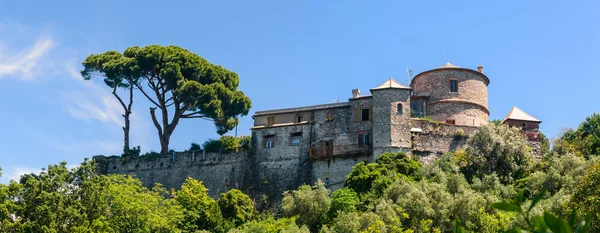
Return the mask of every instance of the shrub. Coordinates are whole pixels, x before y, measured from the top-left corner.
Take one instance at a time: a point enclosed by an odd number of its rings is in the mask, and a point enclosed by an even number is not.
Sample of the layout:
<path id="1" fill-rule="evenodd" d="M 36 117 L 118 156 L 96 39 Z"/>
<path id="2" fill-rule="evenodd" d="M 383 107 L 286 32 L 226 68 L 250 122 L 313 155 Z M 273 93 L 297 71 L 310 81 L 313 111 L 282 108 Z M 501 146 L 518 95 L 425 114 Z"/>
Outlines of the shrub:
<path id="1" fill-rule="evenodd" d="M 394 176 L 386 169 L 381 169 L 377 163 L 366 164 L 362 162 L 353 167 L 352 171 L 347 177 L 344 183 L 345 187 L 352 189 L 360 195 L 362 200 L 364 201 L 364 197 L 369 193 L 373 193 L 374 195 L 378 195 L 382 194 L 385 189 L 393 182 Z"/>
<path id="2" fill-rule="evenodd" d="M 181 228 L 187 231 L 206 230 L 214 232 L 223 232 L 222 225 L 223 219 L 222 214 L 216 201 L 209 196 L 207 192 L 208 190 L 201 182 L 192 178 L 188 177 L 182 185 L 180 190 L 174 192 L 175 200 L 184 208 L 184 217 L 181 226 Z"/>
<path id="3" fill-rule="evenodd" d="M 589 214 L 591 217 L 590 232 L 600 232 L 600 195 L 597 190 L 600 190 L 600 163 L 599 163 L 589 168 L 579 185 L 577 185 L 576 190 L 570 200 L 569 206 L 576 210 L 580 213 L 585 215 Z"/>
<path id="4" fill-rule="evenodd" d="M 421 163 L 417 161 L 410 159 L 404 152 L 392 153 L 387 152 L 381 155 L 376 159 L 376 163 L 378 163 L 381 167 L 385 169 L 389 169 L 395 171 L 400 174 L 413 178 L 417 178 L 420 173 Z"/>
<path id="5" fill-rule="evenodd" d="M 531 150 L 522 134 L 520 129 L 502 124 L 501 125 L 487 124 L 487 125 L 479 127 L 475 134 L 468 140 L 465 152 L 465 165 L 460 169 L 469 180 L 475 177 L 481 178 L 485 174 L 491 174 L 495 172 L 503 183 L 510 183 L 526 176 L 532 166 L 533 156 Z"/>
<path id="6" fill-rule="evenodd" d="M 245 135 L 247 136 L 243 136 L 239 137 L 239 147 L 244 150 L 250 150 L 251 148 L 251 142 L 252 138 L 253 137 Z"/>
<path id="7" fill-rule="evenodd" d="M 196 151 L 201 150 L 201 146 L 197 143 L 191 143 L 191 145 L 189 149 L 191 151 Z"/>
<path id="8" fill-rule="evenodd" d="M 222 149 L 223 153 L 237 152 L 240 148 L 245 149 L 250 149 L 251 145 L 251 136 L 243 136 L 237 138 L 233 136 L 222 136 L 218 139 L 209 139 L 202 144 L 202 149 L 208 152 L 218 152 Z"/>
<path id="9" fill-rule="evenodd" d="M 326 221 L 327 213 L 331 205 L 331 201 L 329 197 L 329 190 L 325 189 L 323 181 L 319 180 L 314 186 L 304 185 L 300 186 L 297 190 L 288 191 L 284 193 L 284 197 L 281 206 L 284 215 L 289 216 L 298 216 L 298 223 L 307 225 L 312 229 L 318 229 L 318 227 Z"/>
<path id="10" fill-rule="evenodd" d="M 254 206 L 249 196 L 236 189 L 231 189 L 226 193 L 222 193 L 218 200 L 218 204 L 222 213 L 223 217 L 227 220 L 232 222 L 234 226 L 238 226 L 242 224 L 251 220 L 255 213 Z"/>
<path id="11" fill-rule="evenodd" d="M 331 207 L 329 211 L 329 216 L 332 218 L 336 217 L 340 213 L 354 212 L 361 203 L 359 198 L 356 192 L 351 189 L 347 188 L 343 188 L 337 190 L 332 193 L 331 203 Z"/>

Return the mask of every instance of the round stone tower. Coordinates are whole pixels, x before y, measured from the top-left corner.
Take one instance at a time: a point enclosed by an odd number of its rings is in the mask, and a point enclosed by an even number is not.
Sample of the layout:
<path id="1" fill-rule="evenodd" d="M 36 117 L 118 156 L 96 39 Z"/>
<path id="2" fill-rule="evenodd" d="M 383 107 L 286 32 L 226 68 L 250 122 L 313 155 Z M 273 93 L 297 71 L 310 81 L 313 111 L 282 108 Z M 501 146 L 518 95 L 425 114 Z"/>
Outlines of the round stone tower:
<path id="1" fill-rule="evenodd" d="M 430 116 L 434 120 L 450 124 L 473 126 L 477 126 L 487 124 L 489 119 L 488 98 L 488 92 L 487 87 L 490 81 L 483 73 L 483 67 L 479 66 L 477 71 L 456 66 L 446 62 L 445 66 L 423 72 L 414 77 L 411 82 L 413 93 L 411 100 L 418 109 L 423 109 L 426 111 L 420 110 L 420 115 Z"/>

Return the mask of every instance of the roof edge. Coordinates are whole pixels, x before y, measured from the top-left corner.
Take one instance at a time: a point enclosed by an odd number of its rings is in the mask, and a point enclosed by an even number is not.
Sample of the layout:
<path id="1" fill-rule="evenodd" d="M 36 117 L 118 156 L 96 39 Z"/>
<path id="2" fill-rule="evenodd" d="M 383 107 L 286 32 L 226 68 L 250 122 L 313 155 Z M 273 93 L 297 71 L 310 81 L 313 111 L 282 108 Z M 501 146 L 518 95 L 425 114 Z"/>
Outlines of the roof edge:
<path id="1" fill-rule="evenodd" d="M 478 71 L 466 68 L 456 67 L 440 67 L 438 68 L 433 69 L 425 71 L 424 71 L 416 75 L 411 81 L 410 86 L 412 86 L 413 82 L 419 77 L 424 74 L 432 72 L 447 70 L 460 70 L 467 71 L 481 75 L 486 81 L 486 86 L 488 86 L 490 82 L 490 79 L 484 74 Z"/>

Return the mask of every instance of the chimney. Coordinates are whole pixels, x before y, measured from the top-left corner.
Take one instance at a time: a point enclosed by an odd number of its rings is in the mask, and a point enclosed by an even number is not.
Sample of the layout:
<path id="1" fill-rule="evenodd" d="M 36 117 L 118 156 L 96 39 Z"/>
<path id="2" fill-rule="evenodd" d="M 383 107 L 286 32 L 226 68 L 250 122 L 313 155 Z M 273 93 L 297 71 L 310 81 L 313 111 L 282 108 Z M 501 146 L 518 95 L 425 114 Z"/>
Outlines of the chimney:
<path id="1" fill-rule="evenodd" d="M 360 90 L 358 89 L 353 89 L 352 92 L 352 98 L 356 98 L 360 97 Z"/>
<path id="2" fill-rule="evenodd" d="M 483 75 L 484 71 L 483 66 L 479 65 L 477 68 L 478 72 L 482 73 Z"/>

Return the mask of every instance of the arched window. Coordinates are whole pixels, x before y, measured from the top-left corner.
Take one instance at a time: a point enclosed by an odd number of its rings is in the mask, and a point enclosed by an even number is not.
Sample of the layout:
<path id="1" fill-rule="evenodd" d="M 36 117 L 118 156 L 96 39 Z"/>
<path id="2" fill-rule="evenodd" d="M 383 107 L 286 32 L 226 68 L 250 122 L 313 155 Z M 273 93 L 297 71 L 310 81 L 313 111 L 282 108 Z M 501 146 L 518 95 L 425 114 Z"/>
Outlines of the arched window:
<path id="1" fill-rule="evenodd" d="M 397 113 L 398 115 L 402 115 L 403 113 L 403 105 L 400 103 L 398 103 L 397 106 Z"/>

